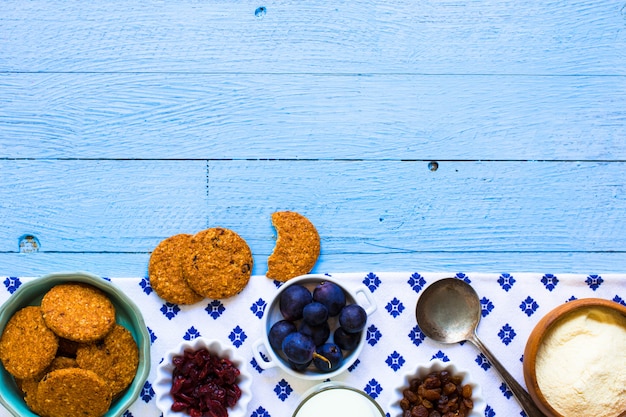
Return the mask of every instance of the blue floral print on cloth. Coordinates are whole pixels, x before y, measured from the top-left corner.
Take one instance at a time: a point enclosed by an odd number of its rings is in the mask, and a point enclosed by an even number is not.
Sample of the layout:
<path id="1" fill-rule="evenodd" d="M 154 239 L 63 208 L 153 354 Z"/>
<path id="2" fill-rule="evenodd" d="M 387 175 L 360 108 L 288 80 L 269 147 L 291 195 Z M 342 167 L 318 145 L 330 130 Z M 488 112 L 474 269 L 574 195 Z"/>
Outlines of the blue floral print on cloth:
<path id="1" fill-rule="evenodd" d="M 403 373 L 435 358 L 456 363 L 469 371 L 481 386 L 487 404 L 485 417 L 501 417 L 522 416 L 522 412 L 511 392 L 499 377 L 487 359 L 470 344 L 443 345 L 426 338 L 417 325 L 414 316 L 417 299 L 426 287 L 436 280 L 452 276 L 470 283 L 478 293 L 482 309 L 482 316 L 478 331 L 480 338 L 523 386 L 522 357 L 527 338 L 536 323 L 554 307 L 574 299 L 596 297 L 626 304 L 626 275 L 534 273 L 510 273 L 492 274 L 478 273 L 365 272 L 355 273 L 329 274 L 349 288 L 365 287 L 372 295 L 378 307 L 369 318 L 365 331 L 366 342 L 358 359 L 345 373 L 335 378 L 369 394 L 386 410 Z M 257 275 L 239 295 L 225 300 L 204 300 L 191 306 L 166 303 L 155 294 L 146 278 L 115 278 L 109 279 L 139 305 L 143 314 L 151 339 L 152 362 L 150 375 L 137 400 L 123 415 L 127 417 L 159 416 L 153 387 L 156 369 L 167 351 L 182 341 L 202 336 L 216 338 L 235 347 L 240 354 L 248 359 L 248 367 L 253 379 L 253 396 L 245 417 L 285 417 L 295 410 L 304 393 L 318 382 L 299 380 L 276 368 L 262 369 L 252 357 L 252 344 L 263 336 L 262 321 L 267 307 L 281 284 Z M 25 282 L 34 278 L 0 277 L 0 302 L 4 302 Z"/>

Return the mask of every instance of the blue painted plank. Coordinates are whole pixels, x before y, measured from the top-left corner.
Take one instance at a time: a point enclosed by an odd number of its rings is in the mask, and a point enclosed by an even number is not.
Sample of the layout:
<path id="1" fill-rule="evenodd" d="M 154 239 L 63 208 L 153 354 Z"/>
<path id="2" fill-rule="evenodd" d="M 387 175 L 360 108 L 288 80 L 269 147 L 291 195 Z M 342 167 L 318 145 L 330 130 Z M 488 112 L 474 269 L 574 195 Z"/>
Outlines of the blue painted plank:
<path id="1" fill-rule="evenodd" d="M 46 268 L 76 269 L 84 259 L 85 266 L 104 275 L 121 276 L 126 268 L 133 277 L 145 268 L 148 255 L 161 239 L 179 232 L 191 233 L 212 226 L 230 227 L 247 240 L 255 257 L 255 274 L 264 274 L 267 257 L 275 245 L 275 233 L 269 221 L 274 210 L 297 210 L 311 219 L 322 235 L 322 253 L 317 271 L 390 270 L 540 270 L 577 271 L 586 270 L 626 272 L 626 235 L 620 215 L 626 208 L 625 184 L 614 180 L 626 176 L 625 163 L 559 162 L 441 162 L 437 171 L 430 171 L 426 163 L 393 161 L 208 161 L 208 179 L 205 161 L 112 161 L 46 161 L 0 161 L 0 169 L 4 183 L 0 190 L 0 270 L 7 274 L 31 274 Z M 25 233 L 33 233 L 41 243 L 39 254 L 18 254 L 17 239 Z"/>
<path id="2" fill-rule="evenodd" d="M 66 160 L 0 161 L 0 176 L 3 182 L 0 188 L 0 252 L 17 252 L 19 239 L 24 235 L 33 235 L 40 241 L 41 251 L 74 253 L 89 252 L 110 252 L 129 253 L 150 251 L 163 236 L 184 232 L 194 232 L 206 227 L 207 161 L 102 161 Z"/>
<path id="3" fill-rule="evenodd" d="M 0 148 L 4 157 L 15 158 L 278 159 L 303 159 L 430 160 L 626 160 L 626 77 L 449 76 L 399 75 L 343 76 L 330 75 L 126 74 L 0 74 Z"/>
<path id="4" fill-rule="evenodd" d="M 272 248 L 270 215 L 273 210 L 292 209 L 309 216 L 323 237 L 322 250 L 329 253 L 449 252 L 466 252 L 529 251 L 533 252 L 622 251 L 626 249 L 626 238 L 620 216 L 626 206 L 625 185 L 614 180 L 625 175 L 626 163 L 490 162 L 441 162 L 437 171 L 430 171 L 426 163 L 386 161 L 367 162 L 353 161 L 212 161 L 210 165 L 209 222 L 244 231 L 255 253 L 269 253 Z"/>
<path id="5" fill-rule="evenodd" d="M 455 2 L 434 0 L 415 2 L 411 0 L 378 1 L 362 0 L 329 3 L 280 0 L 269 3 L 247 1 L 210 1 L 145 2 L 118 0 L 102 2 L 5 0 L 0 15 L 0 72 L 176 72 L 205 73 L 412 73 L 458 74 L 626 74 L 626 40 L 624 3 L 609 0 L 496 2 L 492 1 Z M 266 6 L 266 13 L 254 14 L 259 6 Z"/>

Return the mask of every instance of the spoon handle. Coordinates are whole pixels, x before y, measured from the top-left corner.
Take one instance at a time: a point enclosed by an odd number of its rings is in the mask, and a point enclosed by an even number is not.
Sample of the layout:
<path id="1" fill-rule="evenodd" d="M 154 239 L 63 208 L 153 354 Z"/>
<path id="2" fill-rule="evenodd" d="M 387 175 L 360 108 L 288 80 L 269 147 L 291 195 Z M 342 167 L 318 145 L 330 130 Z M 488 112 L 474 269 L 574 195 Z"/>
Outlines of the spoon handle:
<path id="1" fill-rule="evenodd" d="M 485 356 L 491 364 L 493 364 L 496 369 L 507 385 L 511 390 L 528 417 L 546 417 L 537 407 L 530 396 L 526 391 L 512 376 L 481 341 L 475 334 L 470 340 Z"/>

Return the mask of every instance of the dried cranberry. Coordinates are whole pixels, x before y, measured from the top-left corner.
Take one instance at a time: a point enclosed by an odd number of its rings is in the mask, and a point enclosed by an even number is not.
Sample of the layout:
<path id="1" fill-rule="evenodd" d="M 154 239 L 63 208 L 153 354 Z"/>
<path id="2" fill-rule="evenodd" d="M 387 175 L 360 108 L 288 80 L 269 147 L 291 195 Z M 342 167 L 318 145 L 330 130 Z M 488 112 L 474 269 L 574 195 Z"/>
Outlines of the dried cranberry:
<path id="1" fill-rule="evenodd" d="M 188 408 L 189 404 L 178 401 L 174 401 L 174 402 L 171 407 L 172 411 L 179 412 L 184 411 Z"/>
<path id="2" fill-rule="evenodd" d="M 227 407 L 234 407 L 241 396 L 241 391 L 235 381 L 241 373 L 230 360 L 213 355 L 206 349 L 200 349 L 196 351 L 188 350 L 181 355 L 174 357 L 172 362 L 174 366 L 171 391 L 174 400 L 172 411 L 187 411 L 191 417 L 228 417 Z"/>
<path id="3" fill-rule="evenodd" d="M 172 385 L 172 387 L 170 391 L 173 395 L 179 392 L 182 388 L 185 381 L 185 378 L 181 376 L 176 376 L 178 377 L 173 378 Z"/>

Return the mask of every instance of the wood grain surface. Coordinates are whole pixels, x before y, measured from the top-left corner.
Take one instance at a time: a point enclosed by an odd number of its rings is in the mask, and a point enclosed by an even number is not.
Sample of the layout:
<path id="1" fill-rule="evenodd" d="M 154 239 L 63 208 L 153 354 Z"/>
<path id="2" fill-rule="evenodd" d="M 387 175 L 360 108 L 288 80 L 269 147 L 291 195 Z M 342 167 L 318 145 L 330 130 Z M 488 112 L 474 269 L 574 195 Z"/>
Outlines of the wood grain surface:
<path id="1" fill-rule="evenodd" d="M 215 226 L 232 227 L 248 241 L 255 258 L 254 274 L 263 274 L 276 237 L 269 218 L 274 210 L 296 210 L 310 218 L 322 235 L 322 253 L 314 272 L 429 270 L 503 272 L 524 271 L 590 273 L 626 272 L 626 187 L 626 3 L 622 1 L 359 1 L 326 3 L 226 1 L 114 1 L 100 2 L 6 0 L 0 8 L 0 275 L 38 275 L 61 270 L 85 270 L 105 276 L 145 276 L 151 250 L 166 236 Z M 36 251 L 22 239 L 37 239 Z"/>

